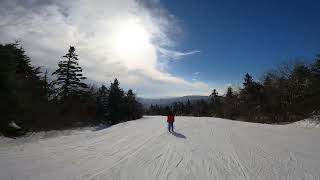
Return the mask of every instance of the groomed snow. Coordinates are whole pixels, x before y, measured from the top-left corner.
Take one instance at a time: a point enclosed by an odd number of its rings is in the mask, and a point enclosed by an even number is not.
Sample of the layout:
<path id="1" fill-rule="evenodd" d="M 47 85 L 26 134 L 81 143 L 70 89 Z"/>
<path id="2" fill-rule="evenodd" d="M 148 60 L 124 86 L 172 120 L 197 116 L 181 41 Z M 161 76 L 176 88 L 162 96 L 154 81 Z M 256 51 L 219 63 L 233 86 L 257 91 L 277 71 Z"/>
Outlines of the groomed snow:
<path id="1" fill-rule="evenodd" d="M 40 133 L 20 139 L 12 140 L 0 138 L 0 180 L 31 180 L 97 179 L 123 179 L 142 180 L 165 179 L 193 179 L 197 180 L 228 179 L 250 179 L 254 180 L 265 179 L 269 180 L 286 179 L 320 179 L 320 131 L 316 128 L 301 128 L 290 125 L 268 125 L 248 123 L 215 118 L 176 117 L 176 134 L 171 134 L 166 131 L 166 121 L 164 116 L 151 116 L 140 120 L 123 123 L 104 129 L 93 130 L 93 129 L 80 130 L 70 133 L 55 133 L 47 137 Z"/>

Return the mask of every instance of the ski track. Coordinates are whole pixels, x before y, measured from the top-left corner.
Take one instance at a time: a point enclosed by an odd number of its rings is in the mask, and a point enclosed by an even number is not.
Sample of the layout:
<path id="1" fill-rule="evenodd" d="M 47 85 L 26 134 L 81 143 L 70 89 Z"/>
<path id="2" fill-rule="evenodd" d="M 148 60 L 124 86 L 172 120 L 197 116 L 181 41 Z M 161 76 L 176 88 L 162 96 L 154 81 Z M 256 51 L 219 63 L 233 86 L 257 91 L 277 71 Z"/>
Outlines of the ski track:
<path id="1" fill-rule="evenodd" d="M 320 130 L 313 128 L 300 128 L 287 125 L 280 126 L 257 124 L 213 118 L 177 117 L 175 125 L 177 133 L 173 134 L 167 132 L 166 118 L 162 116 L 148 116 L 140 120 L 123 123 L 98 131 L 81 131 L 77 133 L 35 140 L 36 133 L 23 140 L 19 139 L 8 141 L 0 142 L 0 180 L 40 180 L 44 179 L 97 180 L 103 179 L 118 180 L 150 180 L 199 179 L 203 180 L 220 179 L 259 180 L 270 179 L 274 180 L 281 179 L 301 179 L 320 180 Z"/>

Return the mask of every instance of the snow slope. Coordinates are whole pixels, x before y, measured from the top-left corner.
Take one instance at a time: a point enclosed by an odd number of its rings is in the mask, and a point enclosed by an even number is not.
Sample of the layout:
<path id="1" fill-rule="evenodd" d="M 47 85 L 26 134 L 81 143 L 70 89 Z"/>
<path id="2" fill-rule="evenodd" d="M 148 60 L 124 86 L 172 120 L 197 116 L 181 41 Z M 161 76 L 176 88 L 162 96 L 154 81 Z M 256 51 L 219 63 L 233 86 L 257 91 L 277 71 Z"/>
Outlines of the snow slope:
<path id="1" fill-rule="evenodd" d="M 176 134 L 169 134 L 166 130 L 165 116 L 144 117 L 140 120 L 123 123 L 101 130 L 80 130 L 76 133 L 39 138 L 28 138 L 13 140 L 0 139 L 0 180 L 23 180 L 28 179 L 32 180 L 69 179 L 130 179 L 134 180 L 173 179 L 197 179 L 201 180 L 212 179 L 250 179 L 254 180 L 265 179 L 271 180 L 284 179 L 320 179 L 320 131 L 316 128 L 304 128 L 288 125 L 268 125 L 247 123 L 215 118 L 176 117 Z"/>

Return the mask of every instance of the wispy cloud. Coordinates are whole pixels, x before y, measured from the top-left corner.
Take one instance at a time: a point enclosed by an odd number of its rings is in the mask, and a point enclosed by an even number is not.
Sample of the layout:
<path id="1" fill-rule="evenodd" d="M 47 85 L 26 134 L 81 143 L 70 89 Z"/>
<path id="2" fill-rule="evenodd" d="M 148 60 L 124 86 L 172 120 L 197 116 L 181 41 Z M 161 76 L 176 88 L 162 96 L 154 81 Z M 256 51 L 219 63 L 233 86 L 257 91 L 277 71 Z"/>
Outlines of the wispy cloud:
<path id="1" fill-rule="evenodd" d="M 160 57 L 162 57 L 164 59 L 171 60 L 175 60 L 182 59 L 183 57 L 196 54 L 200 53 L 202 52 L 198 50 L 186 51 L 188 52 L 183 52 L 172 50 L 162 48 L 158 48 L 159 53 Z"/>
<path id="2" fill-rule="evenodd" d="M 192 76 L 191 80 L 194 81 L 198 81 L 199 79 L 199 77 L 198 77 L 200 73 L 201 72 L 194 72 L 193 74 L 192 72 Z"/>

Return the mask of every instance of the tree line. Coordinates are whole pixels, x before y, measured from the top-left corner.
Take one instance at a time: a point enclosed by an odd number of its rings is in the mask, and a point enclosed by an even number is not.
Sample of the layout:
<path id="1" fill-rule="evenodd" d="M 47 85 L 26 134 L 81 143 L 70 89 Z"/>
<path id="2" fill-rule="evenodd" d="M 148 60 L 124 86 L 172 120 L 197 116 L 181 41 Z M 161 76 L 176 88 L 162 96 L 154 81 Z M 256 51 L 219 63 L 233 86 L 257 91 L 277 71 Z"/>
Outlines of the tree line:
<path id="1" fill-rule="evenodd" d="M 212 116 L 224 118 L 235 119 L 252 122 L 270 123 L 293 122 L 310 116 L 314 114 L 319 114 L 320 106 L 320 56 L 317 56 L 314 62 L 309 64 L 300 62 L 289 64 L 285 64 L 264 74 L 261 81 L 255 81 L 249 73 L 245 74 L 242 88 L 234 89 L 230 86 L 222 97 L 214 88 L 207 101 L 203 100 L 191 102 L 187 101 L 186 103 L 176 102 L 168 106 L 151 105 L 145 112 L 150 115 L 166 115 L 170 110 L 179 115 L 196 116 Z"/>
<path id="2" fill-rule="evenodd" d="M 82 73 L 82 69 L 78 62 L 78 58 L 75 47 L 70 47 L 59 63 L 57 68 L 50 77 L 47 71 L 43 73 L 39 67 L 33 67 L 30 59 L 22 47 L 21 47 L 18 42 L 14 43 L 0 45 L 0 109 L 1 113 L 0 124 L 0 132 L 5 134 L 10 123 L 14 122 L 25 129 L 32 131 L 67 128 L 102 123 L 111 125 L 121 122 L 141 118 L 143 112 L 142 105 L 136 100 L 136 96 L 132 90 L 125 91 L 119 86 L 119 81 L 115 78 L 109 87 L 103 85 L 98 88 L 89 85 L 84 82 L 86 78 Z"/>

